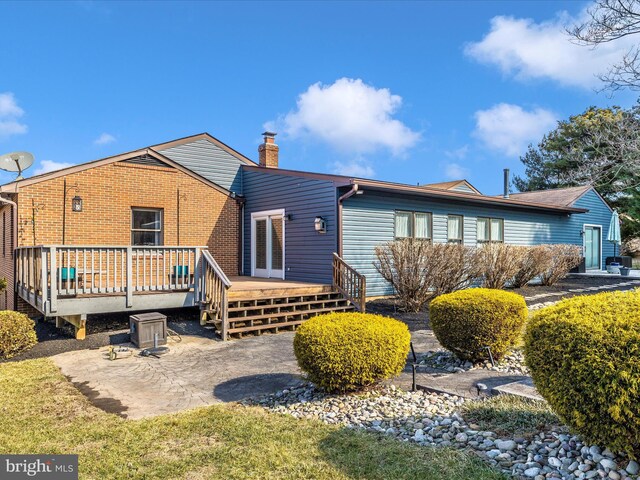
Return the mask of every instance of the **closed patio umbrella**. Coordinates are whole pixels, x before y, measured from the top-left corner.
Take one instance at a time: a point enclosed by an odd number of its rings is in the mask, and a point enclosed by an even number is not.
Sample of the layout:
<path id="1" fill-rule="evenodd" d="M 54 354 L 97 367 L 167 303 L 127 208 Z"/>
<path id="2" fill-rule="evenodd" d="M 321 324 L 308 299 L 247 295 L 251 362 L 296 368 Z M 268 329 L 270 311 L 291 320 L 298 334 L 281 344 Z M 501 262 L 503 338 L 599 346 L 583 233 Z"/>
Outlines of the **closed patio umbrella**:
<path id="1" fill-rule="evenodd" d="M 610 223 L 607 237 L 607 241 L 608 241 L 614 244 L 614 258 L 616 255 L 616 245 L 620 245 L 621 243 L 620 223 L 619 216 L 616 210 L 614 210 L 611 219 Z"/>

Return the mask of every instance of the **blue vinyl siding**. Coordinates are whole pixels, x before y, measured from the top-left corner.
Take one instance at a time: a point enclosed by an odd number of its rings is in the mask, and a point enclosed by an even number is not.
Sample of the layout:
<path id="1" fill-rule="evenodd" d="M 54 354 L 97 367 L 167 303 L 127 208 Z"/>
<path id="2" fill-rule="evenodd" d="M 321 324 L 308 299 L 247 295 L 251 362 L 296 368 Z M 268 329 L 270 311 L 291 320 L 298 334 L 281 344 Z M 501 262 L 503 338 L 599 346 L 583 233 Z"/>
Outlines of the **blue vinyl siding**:
<path id="1" fill-rule="evenodd" d="M 238 194 L 243 194 L 241 166 L 245 163 L 206 139 L 202 139 L 158 151 L 163 155 L 222 187 Z"/>
<path id="2" fill-rule="evenodd" d="M 611 212 L 595 193 L 591 191 L 584 195 L 574 206 L 589 209 L 590 213 L 583 214 L 563 215 L 520 210 L 468 205 L 458 202 L 446 202 L 423 199 L 416 197 L 380 193 L 365 190 L 364 195 L 354 196 L 344 201 L 343 218 L 344 233 L 343 238 L 343 257 L 352 266 L 367 276 L 367 292 L 369 296 L 387 295 L 392 293 L 390 287 L 379 275 L 374 267 L 376 246 L 394 239 L 394 210 L 409 210 L 433 213 L 433 238 L 435 242 L 447 242 L 447 214 L 464 215 L 464 245 L 476 246 L 476 220 L 478 216 L 504 219 L 504 243 L 520 245 L 531 245 L 547 243 L 564 243 L 582 245 L 582 225 L 587 222 L 603 226 L 603 257 L 612 255 L 613 249 L 606 239 Z"/>
<path id="3" fill-rule="evenodd" d="M 285 221 L 285 279 L 289 280 L 314 282 L 331 284 L 332 280 L 332 255 L 336 250 L 337 241 L 336 212 L 336 189 L 332 181 L 293 176 L 274 173 L 243 170 L 244 191 L 246 199 L 244 222 L 244 275 L 251 275 L 251 213 L 277 209 L 285 209 L 285 214 L 290 214 L 293 219 Z M 321 235 L 315 231 L 314 222 L 316 216 L 323 216 L 327 223 L 327 233 Z"/>
<path id="4" fill-rule="evenodd" d="M 475 193 L 473 194 L 477 193 L 467 185 L 463 183 L 451 189 L 452 191 L 456 191 L 468 193 Z"/>

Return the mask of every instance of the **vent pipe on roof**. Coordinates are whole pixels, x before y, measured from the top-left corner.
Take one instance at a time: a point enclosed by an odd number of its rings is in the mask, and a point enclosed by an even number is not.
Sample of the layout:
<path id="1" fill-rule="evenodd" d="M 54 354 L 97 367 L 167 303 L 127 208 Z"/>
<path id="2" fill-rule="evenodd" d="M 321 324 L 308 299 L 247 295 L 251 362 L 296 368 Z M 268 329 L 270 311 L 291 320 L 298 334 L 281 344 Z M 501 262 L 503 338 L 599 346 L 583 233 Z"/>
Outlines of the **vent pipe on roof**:
<path id="1" fill-rule="evenodd" d="M 503 197 L 506 199 L 510 198 L 509 197 L 509 193 L 510 187 L 509 189 L 510 179 L 510 171 L 508 168 L 504 168 L 504 186 Z"/>

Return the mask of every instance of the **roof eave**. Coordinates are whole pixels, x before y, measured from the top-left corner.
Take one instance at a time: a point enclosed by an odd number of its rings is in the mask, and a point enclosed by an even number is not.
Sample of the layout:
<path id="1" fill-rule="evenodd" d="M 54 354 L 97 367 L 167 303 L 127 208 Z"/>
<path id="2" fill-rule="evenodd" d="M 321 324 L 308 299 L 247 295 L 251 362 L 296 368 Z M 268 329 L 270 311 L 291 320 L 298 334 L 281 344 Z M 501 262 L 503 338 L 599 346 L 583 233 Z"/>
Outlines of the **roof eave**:
<path id="1" fill-rule="evenodd" d="M 466 194 L 463 192 L 457 192 L 453 193 L 447 190 L 434 191 L 434 189 L 429 190 L 419 187 L 405 187 L 381 184 L 358 179 L 353 179 L 352 183 L 356 183 L 363 187 L 375 190 L 391 192 L 400 194 L 420 196 L 445 200 L 453 200 L 492 206 L 500 206 L 504 207 L 530 210 L 543 211 L 549 213 L 562 213 L 566 214 L 579 213 L 588 213 L 588 209 L 569 207 L 558 207 L 547 205 L 524 202 L 519 202 L 507 199 L 499 199 L 473 194 Z"/>

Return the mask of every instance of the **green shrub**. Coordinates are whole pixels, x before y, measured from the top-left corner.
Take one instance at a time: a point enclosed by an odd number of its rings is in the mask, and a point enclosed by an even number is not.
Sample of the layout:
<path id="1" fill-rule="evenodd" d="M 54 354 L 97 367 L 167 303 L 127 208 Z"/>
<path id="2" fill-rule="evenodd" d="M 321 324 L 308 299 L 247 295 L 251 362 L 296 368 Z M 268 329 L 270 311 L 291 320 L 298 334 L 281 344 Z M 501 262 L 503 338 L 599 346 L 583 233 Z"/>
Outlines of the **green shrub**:
<path id="1" fill-rule="evenodd" d="M 7 286 L 7 282 L 6 278 L 0 278 L 0 293 L 4 291 L 5 290 Z"/>
<path id="2" fill-rule="evenodd" d="M 536 387 L 562 421 L 585 437 L 586 441 L 609 447 L 613 451 L 622 451 L 637 458 L 640 456 L 640 290 L 624 292 L 610 292 L 568 299 L 536 312 L 528 324 L 525 336 L 525 360 L 531 371 Z"/>
<path id="3" fill-rule="evenodd" d="M 356 390 L 373 384 L 380 380 L 390 378 L 400 373 L 405 365 L 410 343 L 410 334 L 406 325 L 400 321 L 378 315 L 358 313 L 332 313 L 315 317 L 305 322 L 298 328 L 294 340 L 294 351 L 300 367 L 315 385 L 329 392 L 342 392 Z"/>
<path id="4" fill-rule="evenodd" d="M 476 362 L 489 359 L 486 347 L 490 347 L 494 359 L 499 359 L 513 347 L 520 336 L 528 314 L 527 307 L 523 297 L 511 292 L 480 288 L 474 288 L 443 295 L 433 300 L 429 309 L 431 326 L 439 342 L 459 358 Z"/>
<path id="5" fill-rule="evenodd" d="M 0 311 L 0 358 L 4 359 L 8 359 L 32 347 L 38 342 L 34 328 L 34 322 L 25 315 L 14 311 Z"/>

